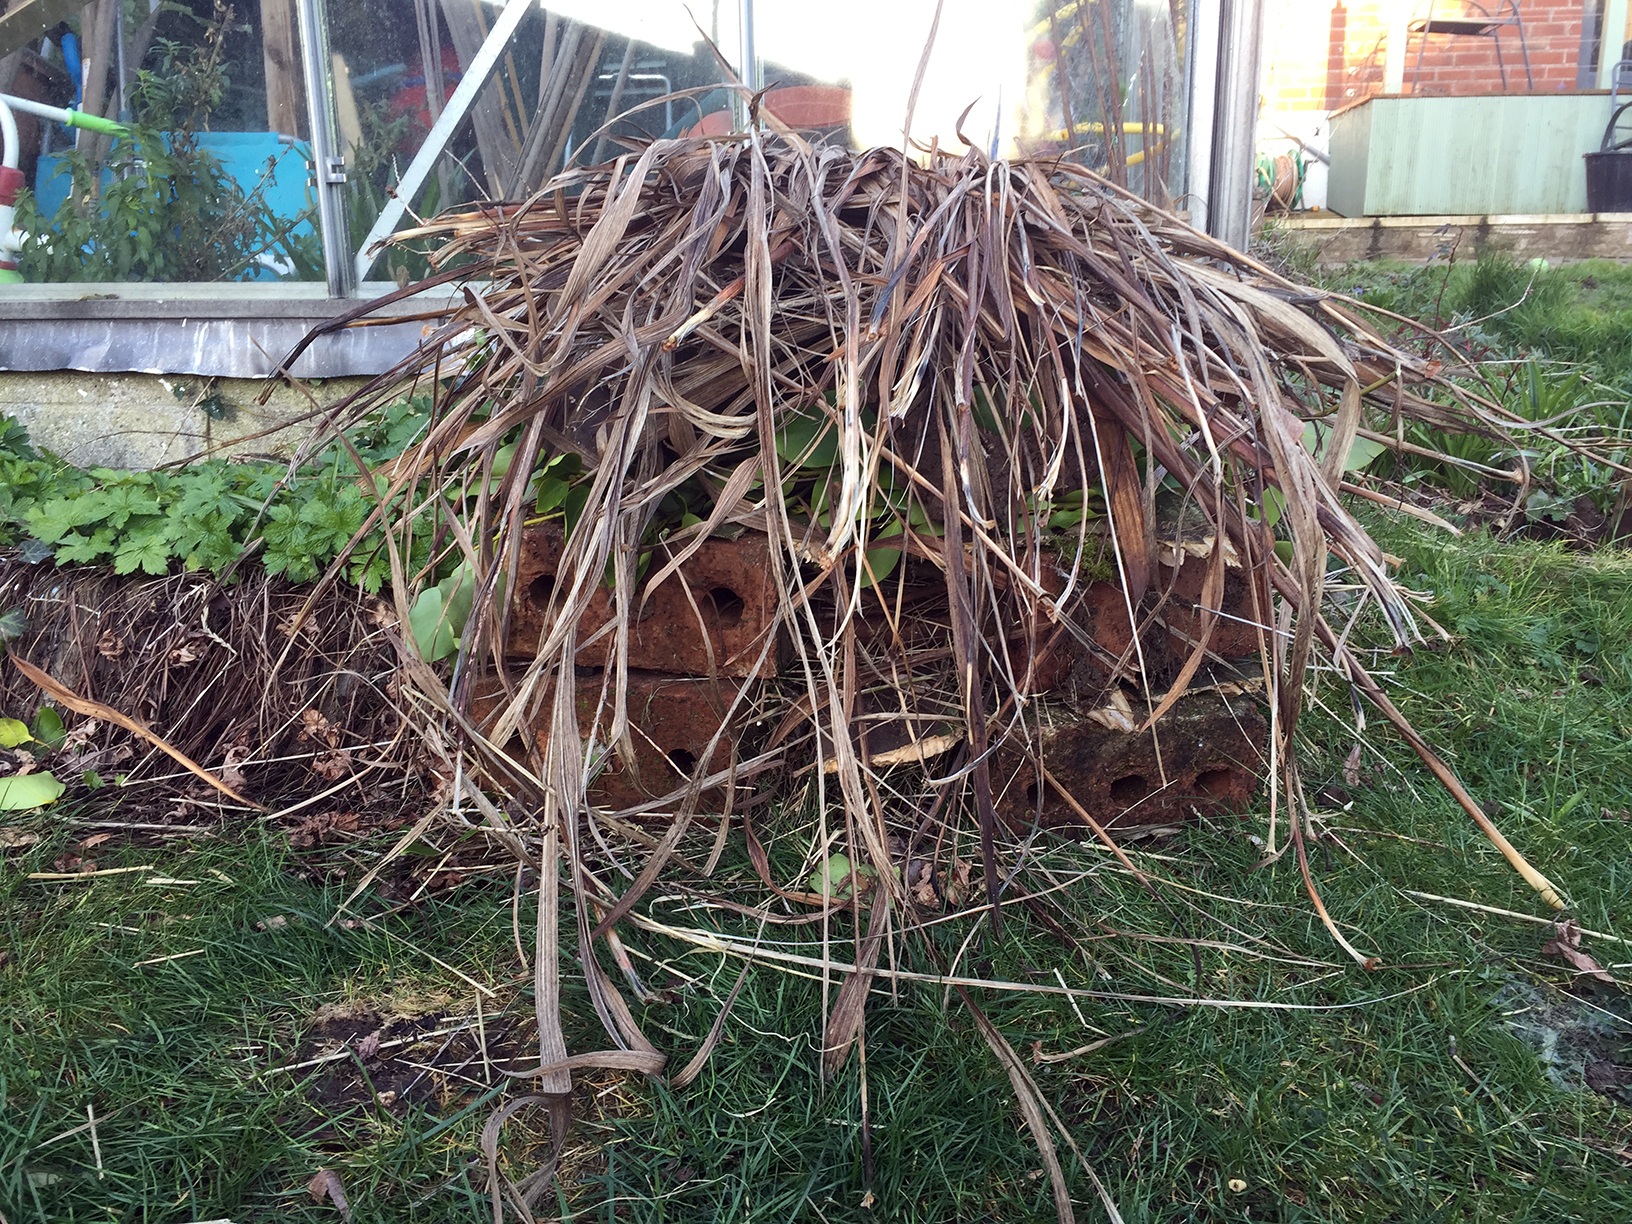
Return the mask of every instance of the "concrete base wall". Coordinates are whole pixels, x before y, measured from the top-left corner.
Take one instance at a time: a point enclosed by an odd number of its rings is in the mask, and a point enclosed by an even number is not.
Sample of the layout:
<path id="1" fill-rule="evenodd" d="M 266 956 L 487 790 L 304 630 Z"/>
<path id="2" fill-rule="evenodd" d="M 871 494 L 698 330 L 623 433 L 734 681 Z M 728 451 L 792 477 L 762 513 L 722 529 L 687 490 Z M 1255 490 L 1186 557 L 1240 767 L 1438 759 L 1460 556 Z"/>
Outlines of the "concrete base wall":
<path id="1" fill-rule="evenodd" d="M 1555 263 L 1597 258 L 1632 262 L 1632 214 L 1564 214 L 1532 216 L 1484 216 L 1468 215 L 1346 218 L 1295 215 L 1270 222 L 1297 245 L 1314 248 L 1321 266 L 1337 266 L 1359 260 L 1385 259 L 1421 263 L 1445 257 L 1454 242 L 1458 259 L 1472 258 L 1487 251 L 1502 252 L 1519 261 L 1540 257 Z"/>
<path id="2" fill-rule="evenodd" d="M 52 450 L 77 466 L 146 469 L 207 453 L 287 456 L 304 436 L 313 413 L 329 407 L 363 383 L 364 379 L 332 379 L 297 387 L 277 385 L 264 406 L 257 401 L 267 386 L 264 380 L 124 373 L 102 374 L 65 370 L 48 372 L 0 373 L 0 413 L 15 416 L 28 430 L 34 445 Z"/>

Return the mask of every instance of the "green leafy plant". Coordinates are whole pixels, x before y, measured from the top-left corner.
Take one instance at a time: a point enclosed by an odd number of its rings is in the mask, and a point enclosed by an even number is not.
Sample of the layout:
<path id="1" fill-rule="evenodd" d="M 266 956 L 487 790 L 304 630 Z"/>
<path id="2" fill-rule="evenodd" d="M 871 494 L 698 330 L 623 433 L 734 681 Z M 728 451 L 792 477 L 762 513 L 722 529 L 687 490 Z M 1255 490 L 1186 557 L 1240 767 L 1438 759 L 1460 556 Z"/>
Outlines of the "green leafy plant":
<path id="1" fill-rule="evenodd" d="M 317 577 L 365 522 L 374 502 L 358 479 L 353 459 L 342 447 L 332 447 L 295 473 L 276 463 L 205 460 L 176 469 L 145 472 L 74 468 L 53 455 L 40 456 L 11 417 L 0 421 L 0 543 L 21 544 L 33 560 L 110 564 L 117 573 L 164 574 L 174 565 L 223 573 L 254 543 L 267 570 L 301 582 Z M 427 400 L 400 401 L 362 425 L 352 447 L 364 462 L 375 466 L 398 454 L 422 431 L 429 416 Z M 382 536 L 376 533 L 367 538 L 347 565 L 346 578 L 371 593 L 378 591 L 390 574 Z M 420 566 L 429 553 L 428 526 L 415 541 L 412 562 Z"/>
<path id="2" fill-rule="evenodd" d="M 18 811 L 35 809 L 56 801 L 65 791 L 65 786 L 46 770 L 0 778 L 0 811 Z M 39 737 L 20 720 L 0 717 L 0 749 L 15 749 L 35 742 Z M 49 711 L 56 718 L 54 729 L 60 733 L 62 727 L 60 717 Z M 55 745 L 45 743 L 40 746 L 46 751 L 52 750 Z M 49 732 L 54 728 L 48 723 L 43 729 Z"/>
<path id="3" fill-rule="evenodd" d="M 12 608 L 0 614 L 0 642 L 9 642 L 20 637 L 28 631 L 28 622 L 26 617 L 20 609 Z"/>
<path id="4" fill-rule="evenodd" d="M 48 751 L 55 751 L 66 741 L 67 733 L 60 714 L 51 706 L 42 706 L 36 715 L 36 720 L 31 732 L 33 739 L 45 746 Z"/>
<path id="5" fill-rule="evenodd" d="M 348 436 L 294 471 L 276 462 L 205 460 L 174 469 L 145 472 L 75 468 L 55 456 L 38 452 L 13 418 L 0 419 L 0 523 L 0 544 L 21 545 L 25 560 L 109 564 L 116 573 L 162 575 L 177 567 L 227 574 L 251 547 L 267 572 L 301 582 L 317 579 L 357 536 L 390 486 L 383 475 L 373 477 L 373 491 L 358 473 L 357 459 L 374 472 L 418 442 L 430 421 L 430 400 L 416 397 L 395 401 L 366 419 Z M 410 574 L 430 573 L 432 580 L 410 609 L 408 629 L 425 658 L 436 662 L 457 652 L 475 593 L 470 568 L 434 526 L 432 515 L 419 515 L 403 558 Z M 561 519 L 570 531 L 588 495 L 578 455 L 548 456 L 531 475 L 539 521 Z M 348 555 L 343 577 L 369 593 L 377 593 L 391 577 L 382 531 L 375 529 Z M 653 526 L 636 573 L 645 573 L 660 534 L 682 522 L 700 522 L 692 510 L 708 500 L 701 487 L 683 491 Z M 48 744 L 61 741 L 61 719 L 48 708 L 42 711 L 31 738 Z M 0 614 L 0 641 L 26 634 L 27 620 L 15 609 Z M 496 459 L 493 476 L 503 476 L 515 449 L 507 446 Z"/>
<path id="6" fill-rule="evenodd" d="M 53 803 L 65 793 L 66 787 L 47 770 L 23 775 L 0 778 L 0 811 L 18 811 L 35 809 Z"/>
<path id="7" fill-rule="evenodd" d="M 843 901 L 851 900 L 858 888 L 864 893 L 870 890 L 876 879 L 876 870 L 866 865 L 853 865 L 851 859 L 843 853 L 836 853 L 829 856 L 807 879 L 807 887 L 813 893 Z"/>
<path id="8" fill-rule="evenodd" d="M 231 27 L 234 9 L 218 1 L 196 44 L 159 39 L 157 68 L 139 70 L 130 94 L 135 121 L 107 148 L 95 137 L 61 156 L 73 183 L 68 196 L 50 217 L 42 213 L 32 192 L 21 193 L 15 221 L 22 238 L 20 269 L 29 281 L 230 281 L 256 275 L 263 256 L 277 256 L 302 279 L 321 278 L 321 260 L 312 244 L 292 232 L 313 214 L 312 208 L 293 218 L 280 218 L 267 205 L 261 183 L 246 191 L 197 140 L 231 83 L 221 57 L 223 36 Z"/>
<path id="9" fill-rule="evenodd" d="M 474 575 L 467 561 L 446 578 L 422 592 L 409 612 L 409 625 L 416 645 L 424 659 L 433 662 L 452 656 L 460 647 L 460 638 L 470 614 L 474 592 Z"/>

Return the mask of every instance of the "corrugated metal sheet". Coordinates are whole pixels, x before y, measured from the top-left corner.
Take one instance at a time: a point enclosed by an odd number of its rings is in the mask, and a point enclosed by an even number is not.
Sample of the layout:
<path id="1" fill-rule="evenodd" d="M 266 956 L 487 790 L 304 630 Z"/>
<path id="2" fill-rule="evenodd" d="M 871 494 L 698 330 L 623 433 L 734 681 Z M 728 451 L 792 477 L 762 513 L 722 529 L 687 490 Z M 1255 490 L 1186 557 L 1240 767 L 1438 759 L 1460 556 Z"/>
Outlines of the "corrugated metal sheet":
<path id="1" fill-rule="evenodd" d="M 70 369 L 101 373 L 130 372 L 257 378 L 276 374 L 284 358 L 320 319 L 215 318 L 211 319 L 79 319 L 0 320 L 0 370 L 30 372 Z M 419 323 L 346 329 L 319 339 L 300 356 L 291 373 L 303 379 L 382 374 L 410 353 L 422 337 Z"/>
<path id="2" fill-rule="evenodd" d="M 260 379 L 278 372 L 289 353 L 314 328 L 362 304 L 359 300 L 333 300 L 321 295 L 322 286 L 162 285 L 20 285 L 0 287 L 0 370 L 19 372 L 78 370 L 99 373 L 133 372 Z M 320 337 L 301 355 L 290 372 L 301 379 L 382 374 L 410 354 L 425 334 L 421 322 L 344 328 Z M 370 286 L 364 302 L 396 286 Z M 422 299 L 411 304 L 418 311 L 432 304 Z"/>

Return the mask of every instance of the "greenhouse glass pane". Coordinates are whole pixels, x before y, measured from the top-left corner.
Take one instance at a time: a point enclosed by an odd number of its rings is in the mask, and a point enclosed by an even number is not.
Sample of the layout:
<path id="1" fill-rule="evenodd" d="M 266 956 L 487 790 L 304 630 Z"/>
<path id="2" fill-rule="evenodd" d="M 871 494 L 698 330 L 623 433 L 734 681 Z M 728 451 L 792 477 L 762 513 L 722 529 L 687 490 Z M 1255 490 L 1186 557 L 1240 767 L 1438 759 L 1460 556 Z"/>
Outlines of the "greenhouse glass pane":
<path id="1" fill-rule="evenodd" d="M 394 230 L 448 207 L 487 200 L 524 200 L 565 167 L 623 152 L 625 143 L 692 131 L 713 112 L 729 113 L 729 96 L 717 88 L 724 75 L 708 42 L 715 41 L 729 60 L 737 58 L 737 4 L 656 0 L 593 3 L 568 1 L 543 7 L 530 6 L 498 59 L 495 71 L 449 139 Z M 329 0 L 341 144 L 347 155 L 354 250 L 360 247 L 480 51 L 505 6 L 485 0 Z M 371 265 L 373 278 L 418 279 L 429 270 L 424 254 L 392 247 Z M 601 131 L 609 115 L 633 111 L 608 131 Z"/>
<path id="2" fill-rule="evenodd" d="M 0 92 L 57 112 L 55 117 L 19 111 L 20 165 L 27 189 L 18 202 L 16 223 L 24 238 L 18 262 L 23 279 L 38 282 L 231 282 L 323 279 L 321 248 L 316 232 L 299 58 L 294 52 L 293 0 L 163 0 L 97 0 L 22 54 L 10 80 L 0 80 Z M 112 133 L 59 121 L 66 109 L 123 126 Z"/>
<path id="3" fill-rule="evenodd" d="M 1147 0 L 946 0 L 913 108 L 911 133 L 916 143 L 957 150 L 967 141 L 992 156 L 1068 154 L 1158 204 L 1169 205 L 1183 196 L 1185 177 L 1185 5 Z M 793 0 L 761 0 L 755 5 L 757 46 L 770 109 L 777 112 L 780 89 L 791 121 L 803 103 L 823 100 L 805 91 L 817 85 L 848 93 L 850 140 L 859 145 L 900 145 L 917 69 L 935 16 L 935 0 L 827 0 L 818 8 Z"/>

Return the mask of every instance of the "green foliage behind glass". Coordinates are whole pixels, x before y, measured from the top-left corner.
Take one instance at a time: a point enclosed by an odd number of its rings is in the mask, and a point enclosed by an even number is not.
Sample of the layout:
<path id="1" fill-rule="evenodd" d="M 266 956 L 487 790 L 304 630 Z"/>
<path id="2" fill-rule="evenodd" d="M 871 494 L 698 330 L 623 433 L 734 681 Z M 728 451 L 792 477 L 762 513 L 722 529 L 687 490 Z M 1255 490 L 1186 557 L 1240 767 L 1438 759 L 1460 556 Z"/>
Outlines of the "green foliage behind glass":
<path id="1" fill-rule="evenodd" d="M 230 281 L 250 278 L 259 272 L 263 255 L 289 266 L 298 279 L 322 279 L 321 251 L 314 234 L 296 236 L 293 231 L 309 219 L 311 208 L 294 218 L 279 217 L 268 207 L 261 182 L 245 187 L 226 174 L 219 160 L 198 144 L 231 83 L 221 52 L 222 39 L 232 28 L 233 8 L 219 4 L 195 43 L 159 39 L 152 56 L 155 67 L 140 69 L 128 94 L 134 117 L 127 134 L 112 141 L 85 135 L 77 148 L 61 155 L 73 185 L 66 200 L 48 217 L 40 210 L 32 191 L 23 192 L 18 202 L 16 225 L 23 236 L 20 267 L 26 280 L 38 282 L 179 281 Z"/>
<path id="2" fill-rule="evenodd" d="M 190 138 L 133 125 L 128 136 L 116 139 L 104 165 L 113 173 L 108 183 L 96 183 L 103 165 L 77 150 L 62 155 L 73 184 L 70 194 L 50 217 L 42 214 L 31 191 L 20 196 L 16 225 L 23 235 L 20 265 L 25 279 L 32 282 L 187 281 L 230 281 L 250 278 L 260 271 L 259 257 L 265 254 L 293 266 L 298 279 L 321 277 L 321 255 L 314 236 L 298 237 L 291 232 L 304 218 L 281 218 L 271 211 L 257 190 L 249 194 L 223 170 L 220 161 Z"/>

